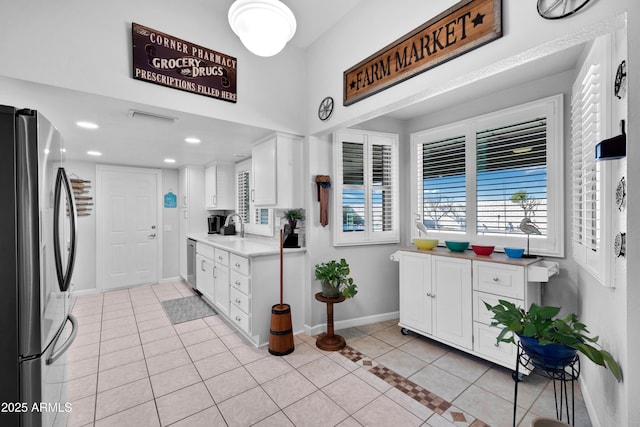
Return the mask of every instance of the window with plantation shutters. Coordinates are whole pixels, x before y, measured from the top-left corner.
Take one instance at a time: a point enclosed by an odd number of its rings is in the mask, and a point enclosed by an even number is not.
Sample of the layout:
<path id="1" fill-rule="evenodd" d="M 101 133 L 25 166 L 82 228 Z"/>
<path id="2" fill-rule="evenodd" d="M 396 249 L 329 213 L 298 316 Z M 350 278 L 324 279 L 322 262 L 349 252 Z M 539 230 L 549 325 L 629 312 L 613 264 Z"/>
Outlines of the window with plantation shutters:
<path id="1" fill-rule="evenodd" d="M 604 139 L 611 136 L 609 118 L 611 92 L 606 75 L 607 65 L 611 62 L 608 35 L 595 40 L 586 56 L 572 87 L 571 103 L 571 209 L 573 254 L 577 263 L 605 286 L 615 287 L 614 259 L 610 249 L 613 245 L 612 216 L 612 178 L 610 162 L 600 162 L 595 160 L 595 146 Z"/>
<path id="2" fill-rule="evenodd" d="M 572 236 L 574 241 L 593 251 L 598 251 L 600 244 L 600 174 L 599 165 L 595 160 L 595 145 L 602 139 L 601 124 L 601 110 L 600 64 L 593 64 L 587 68 L 584 77 L 574 87 L 572 97 L 572 208 L 573 217 Z"/>
<path id="3" fill-rule="evenodd" d="M 476 173 L 477 223 L 476 227 L 479 233 L 490 234 L 514 234 L 521 233 L 520 224 L 524 217 L 529 218 L 535 225 L 542 236 L 547 235 L 547 122 L 546 117 L 536 117 L 526 121 L 476 131 Z"/>
<path id="4" fill-rule="evenodd" d="M 427 142 L 417 145 L 417 161 L 418 181 L 420 183 L 417 187 L 417 211 L 427 229 L 439 230 L 466 231 L 466 168 L 465 151 L 466 147 L 464 134 Z"/>
<path id="5" fill-rule="evenodd" d="M 236 164 L 235 170 L 236 176 L 236 211 L 240 216 L 245 226 L 245 232 L 253 234 L 269 236 L 273 235 L 272 219 L 273 215 L 273 210 L 268 208 L 256 208 L 251 200 L 251 158 L 242 162 Z"/>
<path id="6" fill-rule="evenodd" d="M 495 245 L 499 251 L 502 247 L 526 247 L 527 235 L 521 228 L 522 219 L 528 218 L 539 232 L 530 236 L 531 249 L 537 254 L 563 256 L 563 185 L 549 185 L 553 182 L 562 182 L 562 95 L 552 97 L 434 129 L 411 134 L 412 206 L 411 219 L 422 223 L 433 237 L 443 240 L 464 240 L 476 244 Z M 417 227 L 410 227 L 412 237 L 420 237 Z"/>
<path id="7" fill-rule="evenodd" d="M 249 182 L 250 176 L 249 172 L 245 170 L 246 171 L 239 171 L 237 174 L 237 209 L 236 211 L 240 216 L 245 224 L 250 222 L 249 210 L 250 212 L 250 180 Z"/>
<path id="8" fill-rule="evenodd" d="M 334 134 L 334 162 L 335 168 L 333 186 L 337 200 L 334 207 L 336 226 L 334 230 L 334 245 L 365 244 L 397 242 L 399 237 L 398 228 L 398 135 L 359 131 L 339 131 Z"/>

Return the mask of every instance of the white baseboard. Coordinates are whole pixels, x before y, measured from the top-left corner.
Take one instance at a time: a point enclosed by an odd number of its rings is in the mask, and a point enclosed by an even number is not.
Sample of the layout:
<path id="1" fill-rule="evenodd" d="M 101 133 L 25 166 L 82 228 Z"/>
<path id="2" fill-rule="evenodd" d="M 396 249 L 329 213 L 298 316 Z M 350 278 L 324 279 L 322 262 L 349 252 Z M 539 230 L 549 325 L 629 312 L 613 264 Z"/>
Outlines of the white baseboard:
<path id="1" fill-rule="evenodd" d="M 100 294 L 102 292 L 94 288 L 93 289 L 73 290 L 71 293 L 71 297 L 75 297 L 79 296 L 88 295 Z"/>
<path id="2" fill-rule="evenodd" d="M 593 427 L 602 427 L 597 417 L 597 413 L 593 405 L 592 399 L 590 397 L 588 388 L 585 386 L 583 381 L 579 381 L 579 385 L 583 398 L 592 426 Z"/>
<path id="3" fill-rule="evenodd" d="M 334 329 L 337 330 L 360 326 L 399 318 L 399 310 L 394 312 L 392 312 L 374 315 L 334 322 Z M 308 335 L 313 336 L 321 333 L 326 332 L 326 323 L 310 326 L 305 324 L 305 331 Z"/>
<path id="4" fill-rule="evenodd" d="M 160 284 L 177 282 L 184 281 L 182 277 L 180 276 L 175 276 L 177 277 L 169 278 L 165 278 L 161 279 L 158 283 Z M 186 284 L 186 281 L 185 282 Z"/>

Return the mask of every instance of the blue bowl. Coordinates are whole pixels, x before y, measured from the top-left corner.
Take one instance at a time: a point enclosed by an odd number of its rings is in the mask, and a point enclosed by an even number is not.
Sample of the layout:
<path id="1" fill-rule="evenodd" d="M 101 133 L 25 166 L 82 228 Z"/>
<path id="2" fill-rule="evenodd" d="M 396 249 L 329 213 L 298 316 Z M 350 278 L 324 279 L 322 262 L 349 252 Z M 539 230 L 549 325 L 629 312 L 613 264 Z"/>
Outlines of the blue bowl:
<path id="1" fill-rule="evenodd" d="M 522 257 L 524 253 L 524 249 L 518 248 L 513 248 L 505 247 L 504 250 L 505 254 L 510 258 L 520 258 Z"/>
<path id="2" fill-rule="evenodd" d="M 450 241 L 445 241 L 445 244 L 450 251 L 455 252 L 462 252 L 468 249 L 469 243 L 470 242 Z"/>

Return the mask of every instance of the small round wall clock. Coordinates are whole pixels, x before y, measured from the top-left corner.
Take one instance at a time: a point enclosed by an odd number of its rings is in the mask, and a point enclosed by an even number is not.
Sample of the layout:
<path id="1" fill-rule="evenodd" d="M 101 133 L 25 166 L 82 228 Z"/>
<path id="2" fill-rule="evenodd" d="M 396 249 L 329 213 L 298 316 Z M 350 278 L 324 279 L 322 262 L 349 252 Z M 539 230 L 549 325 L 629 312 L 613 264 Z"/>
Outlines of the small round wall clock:
<path id="1" fill-rule="evenodd" d="M 332 97 L 325 97 L 321 102 L 318 111 L 318 116 L 320 120 L 324 121 L 328 120 L 331 116 L 333 111 L 334 105 L 334 101 Z"/>
<path id="2" fill-rule="evenodd" d="M 537 11 L 540 16 L 546 19 L 559 19 L 567 17 L 577 12 L 589 3 L 592 0 L 537 0 Z"/>
<path id="3" fill-rule="evenodd" d="M 622 99 L 624 97 L 626 86 L 626 79 L 627 75 L 626 68 L 626 62 L 624 59 L 619 65 L 617 69 L 614 86 L 615 95 L 618 99 Z"/>

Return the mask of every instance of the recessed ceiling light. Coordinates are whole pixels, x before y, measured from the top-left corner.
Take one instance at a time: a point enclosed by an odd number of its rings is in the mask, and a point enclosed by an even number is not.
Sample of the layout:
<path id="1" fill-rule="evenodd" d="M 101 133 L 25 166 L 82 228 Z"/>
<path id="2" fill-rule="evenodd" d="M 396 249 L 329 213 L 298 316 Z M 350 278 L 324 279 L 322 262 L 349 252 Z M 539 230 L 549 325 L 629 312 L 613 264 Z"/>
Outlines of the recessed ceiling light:
<path id="1" fill-rule="evenodd" d="M 176 161 L 175 159 L 169 158 L 165 158 L 164 161 L 166 163 L 175 163 Z"/>
<path id="2" fill-rule="evenodd" d="M 101 156 L 102 154 L 101 152 L 97 151 L 88 151 L 87 154 L 93 156 Z"/>
<path id="3" fill-rule="evenodd" d="M 79 121 L 75 124 L 79 127 L 87 129 L 96 129 L 100 127 L 96 124 L 91 122 L 81 121 Z"/>
<path id="4" fill-rule="evenodd" d="M 185 137 L 185 142 L 193 144 L 197 144 L 201 143 L 201 140 L 199 138 L 195 137 L 187 137 L 186 139 Z"/>

